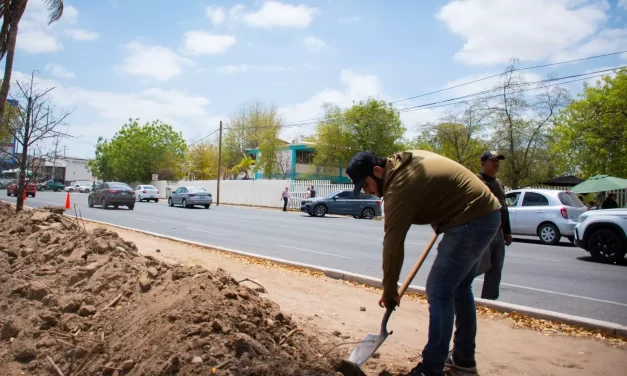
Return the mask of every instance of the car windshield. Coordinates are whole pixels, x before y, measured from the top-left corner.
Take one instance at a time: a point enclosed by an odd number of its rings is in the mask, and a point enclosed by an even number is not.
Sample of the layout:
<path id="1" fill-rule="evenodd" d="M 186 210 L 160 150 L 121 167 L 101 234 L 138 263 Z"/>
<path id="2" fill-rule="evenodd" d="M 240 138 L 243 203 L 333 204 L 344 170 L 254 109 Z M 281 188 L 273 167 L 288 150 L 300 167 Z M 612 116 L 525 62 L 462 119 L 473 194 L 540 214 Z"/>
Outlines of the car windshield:
<path id="1" fill-rule="evenodd" d="M 148 185 L 143 187 L 145 188 L 143 189 L 147 189 L 156 190 L 156 188 L 154 186 Z"/>
<path id="2" fill-rule="evenodd" d="M 188 187 L 188 191 L 192 193 L 205 192 L 207 192 L 204 188 L 196 187 Z"/>
<path id="3" fill-rule="evenodd" d="M 329 194 L 326 196 L 325 197 L 325 198 L 329 198 L 329 199 L 343 192 L 343 191 L 338 190 L 338 191 L 333 192 Z"/>
<path id="4" fill-rule="evenodd" d="M 569 192 L 561 192 L 557 195 L 560 201 L 563 205 L 574 207 L 583 207 L 584 205 L 579 198 L 575 195 Z"/>

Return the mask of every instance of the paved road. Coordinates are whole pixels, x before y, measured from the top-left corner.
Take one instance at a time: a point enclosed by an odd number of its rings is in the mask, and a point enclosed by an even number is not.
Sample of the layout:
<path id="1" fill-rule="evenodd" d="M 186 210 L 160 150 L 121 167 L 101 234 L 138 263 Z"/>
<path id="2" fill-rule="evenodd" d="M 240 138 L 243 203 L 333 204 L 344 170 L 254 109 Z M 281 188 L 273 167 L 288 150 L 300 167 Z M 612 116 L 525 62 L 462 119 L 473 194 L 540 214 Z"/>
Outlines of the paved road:
<path id="1" fill-rule="evenodd" d="M 79 204 L 84 218 L 97 220 L 168 235 L 208 244 L 299 262 L 333 268 L 381 278 L 382 222 L 350 219 L 342 217 L 314 218 L 298 213 L 259 209 L 224 206 L 194 209 L 171 208 L 165 203 L 137 203 L 133 212 L 125 209 L 107 210 L 86 207 L 87 194 L 72 193 L 72 204 Z M 566 242 L 556 246 L 545 246 L 531 238 L 518 238 L 507 250 L 500 301 L 518 304 L 627 325 L 627 261 L 621 265 L 606 265 L 592 262 L 586 252 Z M 403 278 L 432 235 L 431 227 L 413 226 L 406 239 L 406 264 L 401 277 Z M 48 205 L 64 205 L 65 193 L 38 192 L 37 198 L 28 198 L 26 205 L 33 207 Z M 436 252 L 431 252 L 413 284 L 423 285 Z M 477 280 L 473 288 L 479 293 L 483 281 Z"/>

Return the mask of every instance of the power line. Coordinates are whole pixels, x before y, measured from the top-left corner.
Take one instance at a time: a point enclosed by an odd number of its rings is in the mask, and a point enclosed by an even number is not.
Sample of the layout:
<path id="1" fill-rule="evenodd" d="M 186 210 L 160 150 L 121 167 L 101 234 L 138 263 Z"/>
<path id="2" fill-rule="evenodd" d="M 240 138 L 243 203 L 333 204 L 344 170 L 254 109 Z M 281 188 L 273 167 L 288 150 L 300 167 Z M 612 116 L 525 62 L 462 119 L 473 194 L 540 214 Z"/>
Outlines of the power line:
<path id="1" fill-rule="evenodd" d="M 399 100 L 391 102 L 391 104 L 398 103 L 422 97 L 442 92 L 464 86 L 479 82 L 501 76 L 505 72 L 497 74 L 453 86 L 430 92 Z M 512 70 L 511 72 L 522 71 L 541 68 L 565 64 L 587 60 L 627 53 L 627 50 L 613 53 L 592 56 L 584 58 L 576 59 L 565 61 L 522 68 Z"/>
<path id="2" fill-rule="evenodd" d="M 196 141 L 192 142 L 191 145 L 194 145 L 202 141 L 218 132 L 219 132 L 220 129 L 219 128 L 217 129 L 205 136 Z"/>

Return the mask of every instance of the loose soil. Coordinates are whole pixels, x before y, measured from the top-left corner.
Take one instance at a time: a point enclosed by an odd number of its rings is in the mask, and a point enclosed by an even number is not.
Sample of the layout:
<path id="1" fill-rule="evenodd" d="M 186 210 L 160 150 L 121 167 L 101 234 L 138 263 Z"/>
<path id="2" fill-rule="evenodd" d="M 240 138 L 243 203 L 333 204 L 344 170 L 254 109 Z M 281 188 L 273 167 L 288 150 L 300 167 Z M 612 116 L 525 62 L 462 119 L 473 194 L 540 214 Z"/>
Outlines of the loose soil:
<path id="1" fill-rule="evenodd" d="M 3 375 L 232 375 L 316 375 L 359 374 L 339 360 L 346 354 L 333 350 L 328 334 L 317 333 L 309 328 L 300 328 L 290 315 L 281 311 L 278 305 L 261 294 L 262 288 L 253 284 L 242 284 L 221 268 L 209 270 L 199 266 L 174 265 L 140 253 L 133 242 L 122 239 L 116 232 L 101 228 L 86 230 L 62 215 L 64 209 L 54 208 L 21 211 L 17 216 L 12 206 L 0 203 L 0 368 Z"/>

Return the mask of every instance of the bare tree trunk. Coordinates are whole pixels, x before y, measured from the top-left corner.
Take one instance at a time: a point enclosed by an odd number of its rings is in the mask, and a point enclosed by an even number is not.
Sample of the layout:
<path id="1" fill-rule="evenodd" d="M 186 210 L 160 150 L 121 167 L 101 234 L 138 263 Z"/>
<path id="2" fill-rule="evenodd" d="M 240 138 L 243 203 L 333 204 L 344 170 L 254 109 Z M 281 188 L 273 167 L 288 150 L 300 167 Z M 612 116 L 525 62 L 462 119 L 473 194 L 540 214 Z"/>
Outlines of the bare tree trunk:
<path id="1" fill-rule="evenodd" d="M 18 25 L 25 10 L 27 1 L 25 0 L 13 0 L 13 8 L 11 11 L 11 19 L 9 35 L 9 41 L 5 65 L 5 70 L 1 88 L 0 89 L 0 114 L 4 114 L 4 109 L 6 101 L 7 100 L 10 87 L 13 64 L 17 39 L 18 29 Z"/>
<path id="2" fill-rule="evenodd" d="M 29 141 L 31 116 L 31 102 L 32 100 L 29 96 L 27 107 L 26 122 L 24 130 L 24 139 L 22 143 L 23 150 L 22 151 L 22 157 L 20 163 L 20 177 L 18 183 L 18 194 L 16 208 L 16 213 L 23 210 L 24 204 L 24 198 L 26 182 L 26 174 L 28 163 L 28 149 Z M 32 80 L 31 82 L 31 95 L 32 93 Z"/>

